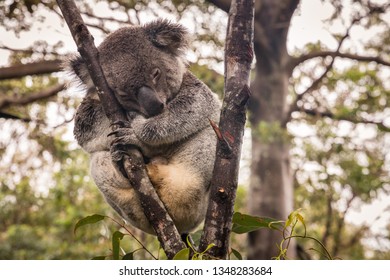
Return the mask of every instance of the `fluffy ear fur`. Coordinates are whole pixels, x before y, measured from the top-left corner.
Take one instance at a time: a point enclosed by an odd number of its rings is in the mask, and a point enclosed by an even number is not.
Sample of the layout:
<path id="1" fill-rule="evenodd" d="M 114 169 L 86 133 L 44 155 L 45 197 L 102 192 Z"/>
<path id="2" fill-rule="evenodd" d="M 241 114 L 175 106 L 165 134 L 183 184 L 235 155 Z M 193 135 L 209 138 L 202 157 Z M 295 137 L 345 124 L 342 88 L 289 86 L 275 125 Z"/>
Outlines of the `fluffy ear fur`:
<path id="1" fill-rule="evenodd" d="M 186 28 L 179 24 L 172 23 L 167 20 L 156 20 L 144 26 L 146 32 L 151 42 L 157 47 L 165 49 L 169 52 L 175 55 L 181 55 L 185 51 L 188 46 L 189 42 L 189 37 L 188 32 Z"/>
<path id="2" fill-rule="evenodd" d="M 87 86 L 88 87 L 92 85 L 93 87 L 93 84 L 85 64 L 84 61 L 81 56 L 75 54 L 67 59 L 64 63 L 64 68 L 67 72 L 77 76 L 81 83 Z"/>

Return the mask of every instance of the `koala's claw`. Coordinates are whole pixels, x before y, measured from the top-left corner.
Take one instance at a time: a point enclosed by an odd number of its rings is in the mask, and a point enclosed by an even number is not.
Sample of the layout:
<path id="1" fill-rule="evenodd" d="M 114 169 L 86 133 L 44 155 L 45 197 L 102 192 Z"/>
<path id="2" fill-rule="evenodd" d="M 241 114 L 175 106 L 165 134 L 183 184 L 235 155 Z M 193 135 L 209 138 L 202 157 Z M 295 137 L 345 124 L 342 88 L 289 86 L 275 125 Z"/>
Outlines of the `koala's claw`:
<path id="1" fill-rule="evenodd" d="M 131 123 L 127 121 L 117 121 L 115 122 L 110 124 L 110 125 L 113 130 L 114 131 L 110 132 L 107 136 L 109 137 L 111 136 L 115 136 L 122 130 L 129 131 L 127 130 L 131 129 Z"/>
<path id="2" fill-rule="evenodd" d="M 134 135 L 134 132 L 132 128 L 130 127 L 122 127 L 118 128 L 109 133 L 107 136 L 122 137 L 132 135 Z"/>
<path id="3" fill-rule="evenodd" d="M 109 126 L 113 127 L 126 128 L 130 128 L 131 126 L 131 122 L 127 121 L 126 121 L 118 120 L 120 121 L 116 121 L 110 124 L 112 125 Z"/>
<path id="4" fill-rule="evenodd" d="M 116 140 L 118 139 L 114 139 L 111 143 L 110 151 L 111 155 L 113 161 L 121 161 L 126 153 L 127 147 L 126 149 L 126 145 L 123 145 L 122 142 L 118 141 Z"/>
<path id="5" fill-rule="evenodd" d="M 133 144 L 131 140 L 128 136 L 124 135 L 126 136 L 115 137 L 111 143 L 111 146 L 110 150 L 114 161 L 115 160 L 122 160 L 123 156 L 123 155 L 127 154 L 128 156 L 128 151 L 131 149 L 139 149 L 138 145 Z"/>
<path id="6" fill-rule="evenodd" d="M 121 135 L 115 134 L 115 136 L 113 140 L 111 142 L 111 146 L 121 146 L 120 150 L 121 149 L 125 148 L 125 150 L 127 146 L 134 145 L 133 141 L 131 141 L 131 138 L 125 135 Z"/>

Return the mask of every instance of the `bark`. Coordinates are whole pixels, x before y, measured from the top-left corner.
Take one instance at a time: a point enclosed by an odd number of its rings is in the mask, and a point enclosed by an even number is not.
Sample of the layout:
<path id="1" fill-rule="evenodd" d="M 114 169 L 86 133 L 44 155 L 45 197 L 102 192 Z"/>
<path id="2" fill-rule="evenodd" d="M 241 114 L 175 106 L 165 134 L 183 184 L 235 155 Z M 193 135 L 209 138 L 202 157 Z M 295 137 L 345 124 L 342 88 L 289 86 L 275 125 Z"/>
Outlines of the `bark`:
<path id="1" fill-rule="evenodd" d="M 225 259 L 228 254 L 234 202 L 236 195 L 241 148 L 246 119 L 246 105 L 250 95 L 249 86 L 249 80 L 250 68 L 253 57 L 253 24 L 254 0 L 250 1 L 244 0 L 232 1 L 230 9 L 225 52 L 225 94 L 219 127 L 213 126 L 216 132 L 218 139 L 216 158 L 211 185 L 210 198 L 204 229 L 200 244 L 200 252 L 204 251 L 210 243 L 216 244 L 207 253 L 216 258 Z"/>
<path id="2" fill-rule="evenodd" d="M 181 240 L 181 238 L 171 218 L 160 200 L 153 187 L 146 172 L 142 156 L 138 150 L 135 150 L 129 155 L 124 156 L 122 165 L 124 172 L 124 176 L 128 178 L 130 182 L 139 195 L 145 215 L 154 229 L 161 244 L 168 258 L 172 259 L 176 253 L 185 248 L 185 244 Z M 56 0 L 59 6 L 67 23 L 81 55 L 86 63 L 90 75 L 96 87 L 105 112 L 112 124 L 117 124 L 126 120 L 126 117 L 115 97 L 114 93 L 108 85 L 98 60 L 98 51 L 94 45 L 93 38 L 86 27 L 74 2 L 67 0 Z"/>
<path id="3" fill-rule="evenodd" d="M 257 136 L 256 129 L 261 122 L 272 124 L 279 124 L 281 130 L 285 130 L 282 124 L 288 113 L 286 98 L 288 94 L 288 87 L 289 73 L 286 68 L 290 58 L 287 52 L 286 45 L 287 35 L 291 18 L 299 2 L 298 0 L 279 1 L 271 0 L 256 1 L 254 45 L 257 63 L 256 68 L 256 75 L 251 87 L 252 97 L 249 105 L 251 126 L 253 130 L 252 137 L 252 154 L 251 173 L 249 197 L 249 211 L 251 215 L 266 216 L 283 220 L 287 219 L 288 215 L 293 210 L 293 180 L 290 168 L 289 151 L 290 147 L 288 141 L 282 137 L 274 142 L 267 142 Z M 277 246 L 280 242 L 282 237 L 278 231 L 262 230 L 249 233 L 248 238 L 248 259 L 269 259 L 278 255 L 278 250 Z M 293 244 L 290 244 L 289 257 L 294 257 L 295 253 Z"/>
<path id="4" fill-rule="evenodd" d="M 49 74 L 55 72 L 61 71 L 61 60 L 50 60 L 48 61 L 43 61 L 24 64 L 18 65 L 12 65 L 14 66 L 0 68 L 0 80 L 19 78 L 29 75 L 34 75 Z"/>

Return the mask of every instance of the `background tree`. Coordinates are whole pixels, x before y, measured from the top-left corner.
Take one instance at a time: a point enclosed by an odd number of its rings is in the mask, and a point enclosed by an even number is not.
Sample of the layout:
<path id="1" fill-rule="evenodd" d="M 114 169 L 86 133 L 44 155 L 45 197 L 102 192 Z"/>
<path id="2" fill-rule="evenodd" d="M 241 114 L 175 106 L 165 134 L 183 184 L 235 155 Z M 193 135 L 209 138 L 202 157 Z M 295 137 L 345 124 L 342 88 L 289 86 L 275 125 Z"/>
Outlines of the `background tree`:
<path id="1" fill-rule="evenodd" d="M 309 232 L 325 243 L 333 255 L 345 258 L 388 258 L 389 244 L 389 228 L 373 229 L 374 220 L 361 224 L 351 224 L 352 213 L 364 214 L 365 206 L 374 203 L 387 206 L 380 198 L 389 193 L 389 92 L 389 4 L 385 1 L 324 0 L 320 1 L 258 1 L 256 2 L 255 25 L 255 52 L 257 63 L 254 69 L 249 119 L 251 128 L 252 155 L 248 210 L 251 214 L 285 220 L 292 208 L 304 208 Z M 58 190 L 60 177 L 49 175 L 64 169 L 76 152 L 73 143 L 67 144 L 71 137 L 65 128 L 72 118 L 78 95 L 62 90 L 63 76 L 54 73 L 60 70 L 59 62 L 67 50 L 61 42 L 66 38 L 57 32 L 58 41 L 51 39 L 36 42 L 25 48 L 10 45 L 3 35 L 0 44 L 2 49 L 12 54 L 7 65 L 0 70 L 1 162 L 1 186 L 3 190 L 0 207 L 21 216 L 17 201 L 24 201 L 23 195 L 49 198 L 50 191 Z M 214 71 L 207 71 L 203 65 L 218 71 L 223 53 L 222 48 L 226 27 L 226 13 L 230 0 L 198 1 L 157 1 L 115 1 L 83 2 L 80 8 L 89 26 L 94 28 L 96 39 L 126 23 L 135 24 L 142 23 L 158 16 L 167 16 L 187 23 L 196 38 L 190 58 L 197 75 L 206 81 L 215 90 L 221 92 L 220 79 Z M 0 3 L 0 20 L 3 28 L 24 38 L 37 27 L 45 28 L 45 33 L 52 32 L 45 22 L 62 20 L 53 1 L 10 1 Z M 314 40 L 295 49 L 288 47 L 289 37 L 302 13 L 316 13 L 319 9 L 328 11 L 324 26 L 328 30 L 327 40 Z M 249 235 L 248 258 L 271 258 L 278 254 L 276 245 L 281 239 L 280 233 L 262 229 Z M 12 229 L 27 224 L 34 228 L 33 223 L 16 219 L 6 223 L 1 218 L 3 244 L 11 244 Z M 308 257 L 307 251 L 312 245 L 298 239 L 299 257 Z M 106 6 L 116 12 L 111 15 L 99 13 L 99 6 Z M 32 208 L 46 209 L 36 199 L 29 200 Z M 78 179 L 79 195 L 86 196 L 84 184 Z M 383 213 L 376 224 L 388 224 L 388 216 Z M 29 248 L 44 258 L 52 256 L 36 249 Z M 321 258 L 321 254 L 310 253 L 310 257 Z M 317 34 L 314 30 L 309 36 L 314 38 Z M 31 209 L 22 204 L 23 209 Z"/>

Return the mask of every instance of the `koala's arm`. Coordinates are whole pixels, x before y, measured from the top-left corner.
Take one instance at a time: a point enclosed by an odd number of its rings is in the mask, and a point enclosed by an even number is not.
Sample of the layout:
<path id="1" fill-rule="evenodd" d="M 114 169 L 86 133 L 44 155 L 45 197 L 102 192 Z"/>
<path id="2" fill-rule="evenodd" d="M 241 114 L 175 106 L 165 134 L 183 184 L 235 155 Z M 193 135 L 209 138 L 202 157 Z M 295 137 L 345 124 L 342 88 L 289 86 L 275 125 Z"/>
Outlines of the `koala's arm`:
<path id="1" fill-rule="evenodd" d="M 183 83 L 179 92 L 167 106 L 162 113 L 147 119 L 139 115 L 132 121 L 131 125 L 138 140 L 147 145 L 154 146 L 170 144 L 186 138 L 210 125 L 209 120 L 218 121 L 220 107 L 220 103 L 216 95 L 204 84 L 195 77 L 191 73 L 187 72 L 183 78 Z"/>
<path id="2" fill-rule="evenodd" d="M 101 103 L 97 99 L 86 97 L 82 102 L 79 107 L 76 114 L 75 119 L 74 134 L 77 141 L 82 148 L 87 152 L 91 154 L 95 152 L 102 151 L 109 151 L 111 139 L 107 136 L 111 131 L 110 124 L 103 110 Z"/>

